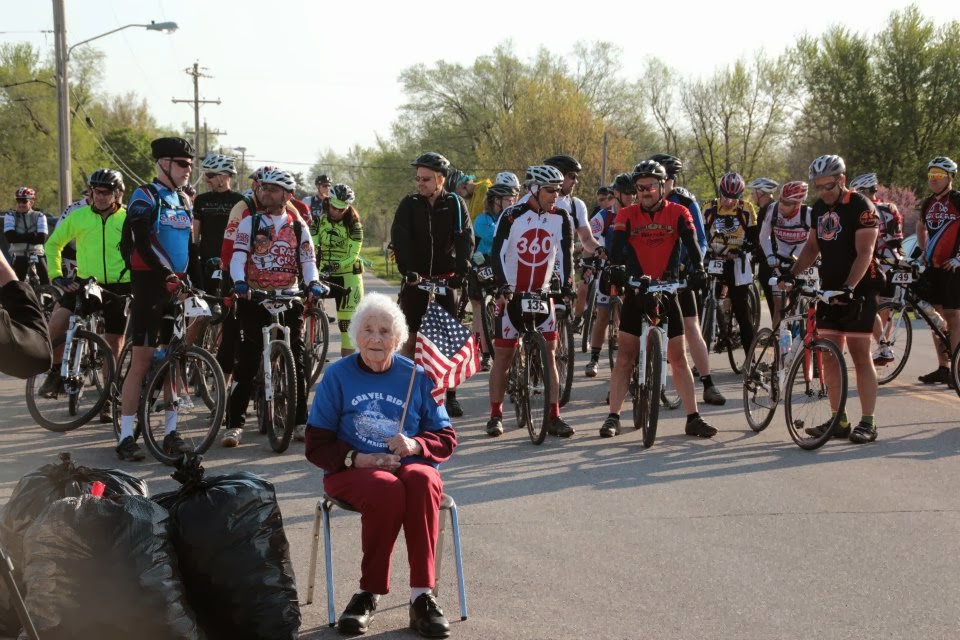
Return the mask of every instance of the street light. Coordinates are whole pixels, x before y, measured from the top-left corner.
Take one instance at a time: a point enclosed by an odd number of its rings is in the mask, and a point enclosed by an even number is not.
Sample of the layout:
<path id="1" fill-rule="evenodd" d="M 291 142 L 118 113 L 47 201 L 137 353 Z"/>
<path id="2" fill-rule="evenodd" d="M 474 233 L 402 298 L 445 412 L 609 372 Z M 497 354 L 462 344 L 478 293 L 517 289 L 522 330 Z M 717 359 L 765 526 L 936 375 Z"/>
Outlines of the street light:
<path id="1" fill-rule="evenodd" d="M 241 172 L 245 173 L 246 169 L 245 160 L 245 156 L 247 148 L 243 146 L 239 146 L 234 148 L 241 153 Z"/>
<path id="2" fill-rule="evenodd" d="M 71 137 L 68 72 L 68 61 L 71 53 L 76 47 L 128 28 L 137 27 L 152 31 L 171 33 L 177 30 L 178 26 L 175 22 L 152 22 L 148 24 L 128 24 L 81 41 L 69 47 L 66 44 L 66 34 L 64 0 L 53 0 L 58 114 L 58 157 L 59 174 L 58 178 L 61 210 L 65 209 L 72 199 Z"/>

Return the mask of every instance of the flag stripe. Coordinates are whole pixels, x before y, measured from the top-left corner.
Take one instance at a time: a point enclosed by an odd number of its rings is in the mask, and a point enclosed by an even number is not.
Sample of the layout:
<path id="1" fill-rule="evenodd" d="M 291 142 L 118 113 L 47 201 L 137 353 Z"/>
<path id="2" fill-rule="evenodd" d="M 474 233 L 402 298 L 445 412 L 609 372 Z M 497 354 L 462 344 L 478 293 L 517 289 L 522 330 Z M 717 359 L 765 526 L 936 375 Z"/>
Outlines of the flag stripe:
<path id="1" fill-rule="evenodd" d="M 437 402 L 441 403 L 447 389 L 457 387 L 479 370 L 479 352 L 474 336 L 452 316 L 435 302 L 431 302 L 423 319 L 416 340 L 415 358 L 435 384 L 432 395 Z"/>

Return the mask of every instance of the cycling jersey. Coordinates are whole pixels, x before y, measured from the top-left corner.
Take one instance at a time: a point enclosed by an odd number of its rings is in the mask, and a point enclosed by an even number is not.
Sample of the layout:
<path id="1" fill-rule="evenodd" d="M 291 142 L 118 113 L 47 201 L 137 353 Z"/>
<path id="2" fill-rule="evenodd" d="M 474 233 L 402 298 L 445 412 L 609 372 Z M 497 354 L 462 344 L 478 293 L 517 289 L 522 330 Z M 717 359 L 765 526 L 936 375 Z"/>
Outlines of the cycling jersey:
<path id="1" fill-rule="evenodd" d="M 878 225 L 877 213 L 871 201 L 861 194 L 851 191 L 845 191 L 834 205 L 827 206 L 820 198 L 814 203 L 812 212 L 816 225 L 817 241 L 821 256 L 820 272 L 823 290 L 841 290 L 845 285 L 851 268 L 857 257 L 856 232 L 862 229 L 875 230 Z M 860 295 L 864 290 L 875 288 L 882 279 L 877 260 L 873 257 L 870 265 L 855 289 Z"/>
<path id="2" fill-rule="evenodd" d="M 612 248 L 613 230 L 613 223 L 616 216 L 613 211 L 604 208 L 597 211 L 590 220 L 590 227 L 591 233 L 595 239 L 605 250 L 608 256 Z"/>
<path id="3" fill-rule="evenodd" d="M 779 208 L 779 203 L 775 202 L 768 206 L 762 225 L 759 238 L 760 244 L 766 258 L 777 257 L 788 261 L 798 256 L 807 238 L 809 230 L 812 226 L 812 210 L 808 205 L 800 204 L 791 217 L 785 216 Z"/>
<path id="4" fill-rule="evenodd" d="M 492 250 L 493 268 L 498 281 L 509 285 L 517 292 L 538 291 L 547 287 L 554 273 L 560 274 L 561 282 L 566 283 L 572 276 L 572 252 L 573 246 L 572 225 L 569 213 L 564 209 L 555 207 L 552 211 L 535 212 L 526 202 L 511 207 L 504 211 L 498 223 Z"/>
<path id="5" fill-rule="evenodd" d="M 206 259 L 219 257 L 226 228 L 230 213 L 234 206 L 243 199 L 239 192 L 228 190 L 223 192 L 217 192 L 213 191 L 201 194 L 195 199 L 193 211 L 194 219 L 199 222 L 199 255 L 202 259 Z"/>
<path id="6" fill-rule="evenodd" d="M 330 275 L 338 276 L 363 273 L 362 263 L 359 258 L 363 240 L 363 231 L 361 223 L 357 219 L 352 228 L 348 228 L 342 220 L 335 222 L 325 215 L 318 225 L 316 250 L 318 265 L 325 268 L 332 267 Z"/>
<path id="7" fill-rule="evenodd" d="M 63 249 L 69 242 L 78 241 L 77 266 L 77 273 L 80 278 L 95 277 L 100 284 L 130 283 L 130 272 L 119 275 L 126 271 L 124 261 L 119 249 L 123 224 L 127 214 L 125 208 L 119 207 L 105 219 L 88 205 L 77 209 L 59 223 L 45 245 L 51 259 L 48 269 L 51 279 L 62 276 L 61 263 L 61 254 Z"/>
<path id="8" fill-rule="evenodd" d="M 667 200 L 684 206 L 689 210 L 694 223 L 697 240 L 702 255 L 707 252 L 707 240 L 704 225 L 703 216 L 698 203 L 692 193 L 681 187 L 675 187 L 666 199 Z M 681 264 L 686 263 L 687 256 L 685 246 L 681 245 L 681 255 L 680 253 Z"/>
<path id="9" fill-rule="evenodd" d="M 478 215 L 474 221 L 475 251 L 480 253 L 487 258 L 491 257 L 493 240 L 496 231 L 497 217 L 490 212 L 484 211 Z"/>
<path id="10" fill-rule="evenodd" d="M 896 205 L 892 203 L 873 201 L 879 218 L 879 231 L 876 252 L 880 259 L 896 260 L 900 258 L 900 249 L 903 238 L 903 217 Z"/>
<path id="11" fill-rule="evenodd" d="M 230 211 L 222 240 L 220 252 L 221 262 L 225 267 L 230 264 L 233 253 L 233 247 L 237 229 L 242 219 L 250 215 L 248 204 L 254 207 L 257 207 L 257 201 L 252 190 L 247 190 L 242 195 L 242 200 L 237 202 Z M 292 204 L 287 203 L 286 210 L 293 215 L 298 215 L 298 212 Z"/>
<path id="12" fill-rule="evenodd" d="M 294 214 L 286 210 L 282 215 L 273 216 L 264 214 L 244 217 L 237 228 L 230 265 L 230 273 L 234 282 L 245 281 L 252 288 L 266 290 L 280 290 L 295 287 L 298 283 L 299 265 L 307 282 L 318 281 L 314 250 L 308 229 L 301 225 L 300 239 L 295 237 L 294 226 Z M 254 218 L 258 220 L 257 229 L 252 229 Z"/>
<path id="13" fill-rule="evenodd" d="M 694 224 L 690 211 L 686 207 L 670 201 L 662 201 L 662 207 L 653 213 L 644 211 L 638 203 L 620 209 L 614 222 L 614 237 L 611 258 L 615 264 L 625 264 L 630 275 L 637 276 L 647 275 L 654 279 L 676 279 L 678 275 L 680 244 L 684 244 L 698 266 L 703 260 L 696 242 Z"/>
<path id="14" fill-rule="evenodd" d="M 192 234 L 192 212 L 182 203 L 178 192 L 170 189 L 159 181 L 155 181 L 153 185 L 160 197 L 160 208 L 154 221 L 156 204 L 152 195 L 146 188 L 140 187 L 133 194 L 127 206 L 127 216 L 133 232 L 136 245 L 131 256 L 131 268 L 136 271 L 145 271 L 156 270 L 174 273 L 185 273 L 188 264 L 190 239 Z"/>
<path id="15" fill-rule="evenodd" d="M 954 190 L 939 196 L 929 196 L 921 205 L 921 223 L 925 225 L 927 237 L 925 253 L 927 264 L 934 267 L 943 267 L 947 261 L 960 254 L 960 192 Z"/>
<path id="16" fill-rule="evenodd" d="M 570 195 L 559 195 L 555 203 L 556 208 L 566 210 L 571 217 L 571 222 L 575 231 L 583 227 L 589 227 L 588 212 L 585 204 L 581 199 Z M 521 204 L 526 203 L 529 199 L 531 194 L 527 193 L 519 199 L 517 204 Z"/>
<path id="17" fill-rule="evenodd" d="M 45 242 L 48 232 L 48 221 L 43 211 L 33 210 L 22 213 L 10 209 L 4 216 L 4 234 L 9 244 L 11 253 L 19 256 L 23 256 L 30 252 L 40 255 L 44 255 L 43 243 Z"/>
<path id="18" fill-rule="evenodd" d="M 751 203 L 738 199 L 736 208 L 728 209 L 720 207 L 719 201 L 715 199 L 711 202 L 704 215 L 708 240 L 713 251 L 719 254 L 725 247 L 738 248 L 756 239 L 757 227 L 757 216 L 755 207 Z"/>

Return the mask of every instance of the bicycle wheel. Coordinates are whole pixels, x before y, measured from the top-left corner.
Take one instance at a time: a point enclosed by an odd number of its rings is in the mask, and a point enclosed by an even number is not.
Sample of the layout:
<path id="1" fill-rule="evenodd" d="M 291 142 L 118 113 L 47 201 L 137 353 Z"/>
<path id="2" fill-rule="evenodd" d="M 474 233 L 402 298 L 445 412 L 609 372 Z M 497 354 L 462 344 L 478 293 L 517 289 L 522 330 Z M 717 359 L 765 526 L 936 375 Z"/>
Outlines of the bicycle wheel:
<path id="1" fill-rule="evenodd" d="M 586 353 L 590 347 L 592 330 L 595 319 L 596 309 L 596 302 L 599 284 L 599 278 L 595 277 L 588 288 L 586 302 L 582 317 L 581 353 Z"/>
<path id="2" fill-rule="evenodd" d="M 559 403 L 563 407 L 570 399 L 574 374 L 574 355 L 575 341 L 569 317 L 565 311 L 558 320 L 557 341 L 555 357 L 558 372 L 558 378 L 560 386 Z"/>
<path id="3" fill-rule="evenodd" d="M 260 407 L 260 419 L 266 424 L 266 432 L 272 449 L 278 453 L 282 453 L 288 448 L 296 422 L 297 384 L 293 355 L 289 346 L 281 340 L 273 340 L 271 344 L 271 370 L 273 397 L 272 401 L 265 401 Z"/>
<path id="4" fill-rule="evenodd" d="M 611 372 L 613 371 L 618 353 L 619 329 L 622 307 L 622 302 L 618 296 L 611 296 L 610 299 L 608 329 L 608 360 Z"/>
<path id="5" fill-rule="evenodd" d="M 664 363 L 667 368 L 667 381 L 661 392 L 661 405 L 668 410 L 673 410 L 678 408 L 682 402 L 673 380 L 673 372 L 668 358 Z"/>
<path id="6" fill-rule="evenodd" d="M 466 286 L 465 286 L 457 290 L 458 296 L 458 301 L 456 309 L 456 319 L 462 324 L 468 327 L 472 324 L 467 318 L 467 311 L 470 307 Z"/>
<path id="7" fill-rule="evenodd" d="M 305 340 L 304 357 L 304 372 L 307 377 L 308 382 L 307 386 L 308 390 L 315 385 L 325 365 L 329 344 L 329 321 L 323 309 L 315 307 L 306 311 L 304 322 L 304 336 Z"/>
<path id="8" fill-rule="evenodd" d="M 176 431 L 193 454 L 202 454 L 212 445 L 221 425 L 226 406 L 226 393 L 223 373 L 214 357 L 199 346 L 177 346 L 150 373 L 142 394 L 138 412 L 146 448 L 160 462 L 171 466 L 181 459 L 185 452 L 169 450 L 163 445 L 168 432 Z M 174 429 L 167 429 L 167 412 L 173 422 Z M 202 392 L 199 387 L 207 384 L 212 381 L 211 387 Z M 188 378 L 184 374 L 185 370 L 197 372 Z M 210 402 L 204 401 L 204 396 L 210 397 Z"/>
<path id="9" fill-rule="evenodd" d="M 726 336 L 726 349 L 729 363 L 734 374 L 739 375 L 742 373 L 746 356 L 746 351 L 750 345 L 743 345 L 740 335 L 739 327 L 735 330 L 733 326 L 735 322 L 732 313 L 723 319 L 725 329 L 720 334 Z"/>
<path id="10" fill-rule="evenodd" d="M 700 318 L 701 332 L 707 347 L 708 353 L 713 349 L 717 328 L 716 316 L 717 302 L 714 296 L 708 295 L 704 300 Z"/>
<path id="11" fill-rule="evenodd" d="M 959 396 L 960 394 L 960 344 L 953 354 L 951 358 L 950 372 L 954 385 L 954 389 Z"/>
<path id="12" fill-rule="evenodd" d="M 659 329 L 651 329 L 648 333 L 646 352 L 645 381 L 640 388 L 640 393 L 643 397 L 643 402 L 646 406 L 646 419 L 641 426 L 643 447 L 648 448 L 652 446 L 655 440 L 658 425 L 660 398 L 662 391 L 661 376 L 663 362 L 661 344 L 661 335 Z"/>
<path id="13" fill-rule="evenodd" d="M 902 372 L 910 353 L 912 345 L 912 325 L 906 307 L 893 302 L 888 302 L 880 305 L 878 309 L 878 317 L 882 318 L 886 315 L 886 321 L 881 326 L 880 341 L 885 342 L 894 360 L 880 362 L 874 357 L 874 364 L 876 371 L 878 384 L 883 385 L 893 380 Z M 878 349 L 882 346 L 875 341 L 874 348 Z"/>
<path id="14" fill-rule="evenodd" d="M 487 352 L 492 359 L 495 353 L 493 341 L 495 336 L 494 329 L 494 319 L 496 315 L 496 303 L 494 297 L 489 294 L 485 296 L 481 306 L 481 322 L 483 337 Z"/>
<path id="15" fill-rule="evenodd" d="M 77 330 L 73 337 L 71 358 L 67 367 L 76 374 L 64 378 L 61 388 L 50 397 L 41 396 L 37 391 L 45 379 L 46 373 L 29 378 L 26 383 L 26 403 L 30 414 L 37 423 L 50 431 L 65 432 L 78 428 L 93 418 L 110 398 L 109 390 L 117 368 L 112 351 L 102 336 L 83 330 Z M 64 344 L 66 336 L 62 336 L 53 342 L 54 350 Z M 101 370 L 105 368 L 106 374 Z"/>
<path id="16" fill-rule="evenodd" d="M 765 327 L 759 330 L 749 350 L 743 369 L 743 407 L 749 425 L 753 431 L 759 432 L 768 427 L 776 411 L 780 391 L 777 378 L 777 368 L 778 346 L 771 329 Z"/>
<path id="17" fill-rule="evenodd" d="M 528 417 L 527 426 L 531 440 L 535 444 L 540 445 L 546 437 L 549 418 L 549 406 L 552 387 L 548 369 L 549 355 L 545 340 L 540 333 L 528 333 L 523 339 L 524 359 L 524 378 L 521 382 L 524 392 L 525 415 Z"/>
<path id="18" fill-rule="evenodd" d="M 524 350 L 520 347 L 515 350 L 508 376 L 508 385 L 507 389 L 510 401 L 514 406 L 517 427 L 522 429 L 528 423 L 528 417 L 526 413 L 527 403 L 525 399 L 525 395 L 524 382 L 526 377 L 525 370 Z"/>
<path id="19" fill-rule="evenodd" d="M 115 436 L 119 439 L 121 428 L 121 408 L 123 383 L 132 362 L 132 354 L 133 344 L 127 340 L 121 352 L 120 356 L 117 360 L 115 376 L 111 388 L 111 398 L 110 398 Z M 139 437 L 141 425 L 137 424 L 134 438 Z"/>
<path id="20" fill-rule="evenodd" d="M 748 295 L 747 299 L 749 312 L 753 327 L 754 335 L 760 329 L 761 309 L 760 293 L 755 280 L 748 285 Z M 750 345 L 743 345 L 746 348 Z"/>
<path id="21" fill-rule="evenodd" d="M 635 362 L 633 367 L 628 389 L 632 399 L 633 419 L 635 429 L 641 429 L 646 422 L 648 413 L 647 396 L 641 392 L 639 381 L 639 371 L 638 362 Z"/>
<path id="22" fill-rule="evenodd" d="M 831 340 L 819 339 L 795 355 L 787 374 L 784 393 L 786 421 L 789 433 L 796 444 L 806 450 L 817 449 L 830 439 L 844 411 L 848 388 L 848 377 L 845 360 L 837 346 Z M 830 365 L 831 360 L 838 365 L 839 374 L 837 385 L 840 398 L 836 414 L 832 417 L 824 368 Z M 819 435 L 809 435 L 804 429 L 817 427 L 825 424 L 830 426 Z"/>

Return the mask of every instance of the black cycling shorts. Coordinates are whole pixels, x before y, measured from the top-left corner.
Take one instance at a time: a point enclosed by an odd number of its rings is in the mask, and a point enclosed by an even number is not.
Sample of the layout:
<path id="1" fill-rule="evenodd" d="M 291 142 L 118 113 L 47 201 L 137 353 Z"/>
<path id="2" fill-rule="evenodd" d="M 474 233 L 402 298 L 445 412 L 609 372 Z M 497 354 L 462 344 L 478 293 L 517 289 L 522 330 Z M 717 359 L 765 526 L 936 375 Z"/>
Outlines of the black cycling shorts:
<path id="1" fill-rule="evenodd" d="M 429 294 L 415 285 L 404 284 L 399 295 L 399 305 L 407 321 L 410 336 L 413 337 L 419 329 L 422 319 L 425 314 Z M 448 286 L 444 295 L 437 295 L 435 299 L 437 303 L 452 315 L 456 317 L 457 307 L 457 299 L 456 290 Z"/>
<path id="2" fill-rule="evenodd" d="M 100 285 L 108 293 L 103 296 L 103 304 L 100 309 L 104 319 L 104 333 L 119 335 L 124 335 L 127 319 L 125 314 L 127 298 L 121 296 L 131 295 L 131 285 L 127 283 Z M 76 299 L 78 292 L 65 292 L 59 301 L 59 305 L 72 313 L 76 306 Z M 114 296 L 109 295 L 111 292 Z"/>
<path id="3" fill-rule="evenodd" d="M 638 337 L 642 334 L 642 328 L 644 311 L 654 298 L 646 295 L 639 296 L 629 292 L 624 298 L 623 307 L 621 314 L 620 330 Z M 684 328 L 679 304 L 676 295 L 668 294 L 662 294 L 660 298 L 666 307 L 667 333 L 668 339 L 684 335 Z M 663 317 L 663 309 L 660 316 Z"/>
<path id="4" fill-rule="evenodd" d="M 693 317 L 699 317 L 698 309 L 697 296 L 695 291 L 691 289 L 683 289 L 678 292 L 678 301 L 683 319 L 684 318 Z"/>
<path id="5" fill-rule="evenodd" d="M 935 267 L 930 267 L 922 275 L 927 294 L 926 299 L 930 304 L 939 305 L 948 310 L 960 309 L 960 271 L 950 271 Z"/>
<path id="6" fill-rule="evenodd" d="M 817 325 L 819 330 L 849 334 L 872 335 L 873 330 L 879 304 L 879 298 L 877 290 L 871 290 L 858 295 L 849 305 L 831 305 L 819 302 L 817 306 Z"/>
<path id="7" fill-rule="evenodd" d="M 131 271 L 131 280 L 133 299 L 131 307 L 131 321 L 132 329 L 131 342 L 136 346 L 152 347 L 168 343 L 172 335 L 173 323 L 171 318 L 163 318 L 173 309 L 170 300 L 171 295 L 167 292 L 163 275 L 154 271 Z"/>

